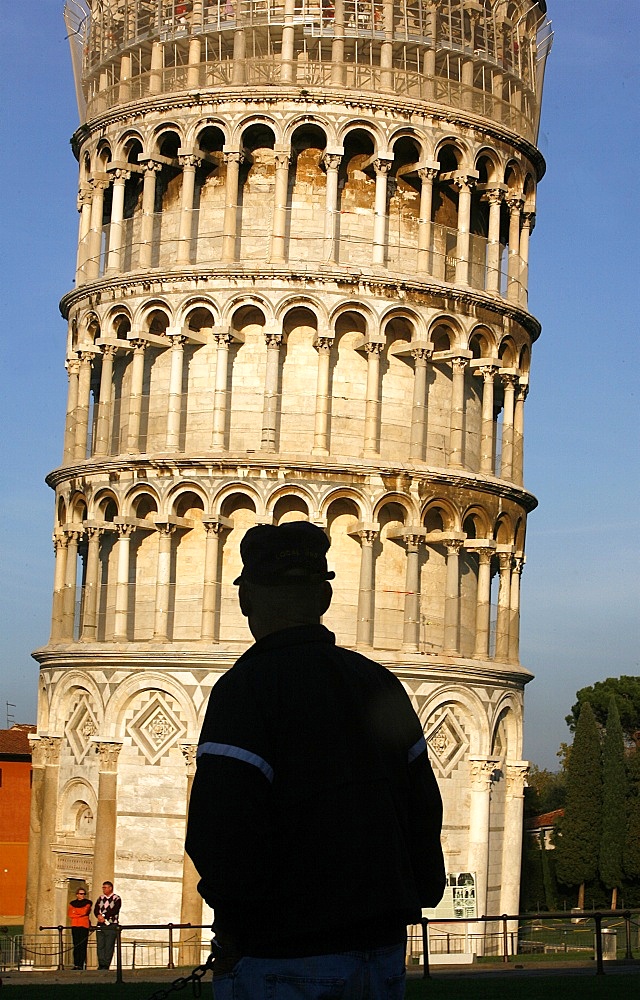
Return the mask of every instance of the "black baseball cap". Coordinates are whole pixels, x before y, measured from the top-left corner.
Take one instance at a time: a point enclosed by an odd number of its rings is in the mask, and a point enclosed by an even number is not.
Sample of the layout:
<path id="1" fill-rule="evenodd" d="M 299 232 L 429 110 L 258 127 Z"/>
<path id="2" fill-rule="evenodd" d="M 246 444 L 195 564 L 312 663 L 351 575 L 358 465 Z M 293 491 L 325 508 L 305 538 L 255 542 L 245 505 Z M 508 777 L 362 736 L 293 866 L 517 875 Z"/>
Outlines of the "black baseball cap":
<path id="1" fill-rule="evenodd" d="M 321 528 L 307 521 L 295 521 L 276 525 L 259 524 L 249 529 L 241 540 L 240 549 L 243 565 L 242 573 L 233 581 L 237 586 L 242 580 L 264 585 L 293 582 L 299 579 L 312 578 L 329 581 L 335 577 L 335 573 L 328 570 L 326 556 L 331 542 Z"/>

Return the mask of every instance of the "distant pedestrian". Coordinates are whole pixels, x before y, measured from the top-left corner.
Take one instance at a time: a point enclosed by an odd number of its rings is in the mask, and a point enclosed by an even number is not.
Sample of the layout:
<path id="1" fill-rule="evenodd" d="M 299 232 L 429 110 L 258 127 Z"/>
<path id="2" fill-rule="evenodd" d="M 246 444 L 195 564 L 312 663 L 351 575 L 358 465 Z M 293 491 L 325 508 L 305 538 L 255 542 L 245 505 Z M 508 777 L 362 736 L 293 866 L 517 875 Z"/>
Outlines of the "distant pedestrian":
<path id="1" fill-rule="evenodd" d="M 113 891 L 113 883 L 107 880 L 102 884 L 102 893 L 95 902 L 94 913 L 97 919 L 96 940 L 98 959 L 98 968 L 102 970 L 109 970 L 117 937 L 117 926 L 119 922 L 119 914 L 121 906 L 121 898 Z"/>
<path id="2" fill-rule="evenodd" d="M 82 970 L 86 969 L 87 948 L 90 926 L 90 916 L 93 904 L 87 897 L 86 889 L 79 888 L 76 892 L 76 898 L 69 902 L 68 911 L 68 917 L 72 932 L 74 965 L 74 970 Z"/>

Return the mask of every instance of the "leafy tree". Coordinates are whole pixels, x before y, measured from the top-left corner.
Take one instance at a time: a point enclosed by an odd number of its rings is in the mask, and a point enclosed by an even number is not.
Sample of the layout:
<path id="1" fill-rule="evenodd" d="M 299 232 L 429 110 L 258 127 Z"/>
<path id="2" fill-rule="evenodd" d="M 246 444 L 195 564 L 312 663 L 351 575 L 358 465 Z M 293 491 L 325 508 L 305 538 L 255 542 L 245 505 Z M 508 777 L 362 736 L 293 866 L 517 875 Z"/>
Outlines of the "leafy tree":
<path id="1" fill-rule="evenodd" d="M 584 884 L 597 876 L 601 837 L 602 790 L 601 763 L 601 747 L 599 731 L 589 702 L 585 701 L 582 705 L 567 769 L 567 794 L 565 812 L 555 839 L 556 849 L 556 869 L 559 880 L 569 886 L 579 886 L 578 906 L 584 908 Z"/>
<path id="2" fill-rule="evenodd" d="M 589 702 L 598 725 L 603 729 L 606 725 L 611 697 L 615 698 L 621 724 L 627 746 L 631 746 L 640 739 L 640 677 L 624 675 L 618 678 L 609 678 L 579 690 L 576 696 L 577 700 L 566 719 L 567 724 L 572 732 L 576 731 L 583 704 Z"/>
<path id="3" fill-rule="evenodd" d="M 527 778 L 527 788 L 525 792 L 525 808 L 527 816 L 534 816 L 555 810 L 564 806 L 566 795 L 566 775 L 564 771 L 554 772 L 531 765 Z"/>
<path id="4" fill-rule="evenodd" d="M 627 780 L 624 749 L 624 740 L 618 712 L 616 698 L 611 696 L 603 745 L 602 768 L 602 834 L 599 865 L 601 879 L 605 886 L 612 891 L 611 908 L 616 909 L 618 888 L 621 886 L 623 877 L 623 852 L 625 843 Z"/>
<path id="5" fill-rule="evenodd" d="M 558 910 L 558 890 L 550 856 L 554 852 L 548 851 L 542 836 L 540 847 L 542 867 L 542 871 L 545 899 L 547 909 L 552 912 Z"/>

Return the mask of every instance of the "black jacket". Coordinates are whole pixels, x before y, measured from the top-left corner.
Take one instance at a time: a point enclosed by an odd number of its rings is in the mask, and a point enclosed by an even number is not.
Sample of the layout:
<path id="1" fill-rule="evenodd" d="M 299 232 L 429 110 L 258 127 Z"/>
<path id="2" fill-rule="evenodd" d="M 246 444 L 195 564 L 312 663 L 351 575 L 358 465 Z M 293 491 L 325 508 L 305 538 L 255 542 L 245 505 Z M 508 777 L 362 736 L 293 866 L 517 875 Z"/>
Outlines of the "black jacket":
<path id="1" fill-rule="evenodd" d="M 429 762 L 421 725 L 399 680 L 382 666 L 354 652 L 335 646 L 335 636 L 320 624 L 276 631 L 255 643 L 216 684 L 211 695 L 199 743 L 197 769 L 191 794 L 186 848 L 201 876 L 199 890 L 215 913 L 215 930 L 235 937 L 245 955 L 317 954 L 397 943 L 402 939 L 407 924 L 420 918 L 421 906 L 434 906 L 443 895 L 445 879 L 440 837 L 443 805 Z"/>

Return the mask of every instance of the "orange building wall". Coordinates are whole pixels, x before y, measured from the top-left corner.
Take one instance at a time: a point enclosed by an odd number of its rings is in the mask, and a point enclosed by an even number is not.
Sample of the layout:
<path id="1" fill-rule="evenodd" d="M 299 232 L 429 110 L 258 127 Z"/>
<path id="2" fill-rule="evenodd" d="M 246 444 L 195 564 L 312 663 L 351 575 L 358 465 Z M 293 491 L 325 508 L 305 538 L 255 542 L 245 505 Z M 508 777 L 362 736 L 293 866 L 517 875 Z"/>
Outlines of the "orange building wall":
<path id="1" fill-rule="evenodd" d="M 8 761 L 0 759 L 0 768 L 2 772 L 2 785 L 0 789 L 0 924 L 21 924 L 24 916 L 29 830 L 31 763 L 27 761 Z"/>

